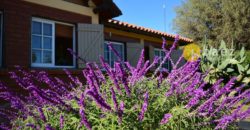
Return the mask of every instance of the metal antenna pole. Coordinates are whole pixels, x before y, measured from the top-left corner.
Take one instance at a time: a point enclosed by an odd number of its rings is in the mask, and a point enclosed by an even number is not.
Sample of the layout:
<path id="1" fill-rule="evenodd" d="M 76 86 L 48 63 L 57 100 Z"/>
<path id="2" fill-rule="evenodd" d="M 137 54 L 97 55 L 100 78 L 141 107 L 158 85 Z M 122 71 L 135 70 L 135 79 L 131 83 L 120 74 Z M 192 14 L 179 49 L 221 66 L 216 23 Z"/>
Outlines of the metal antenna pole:
<path id="1" fill-rule="evenodd" d="M 166 1 L 164 0 L 163 9 L 164 21 L 163 19 L 164 25 L 164 31 L 166 34 Z"/>

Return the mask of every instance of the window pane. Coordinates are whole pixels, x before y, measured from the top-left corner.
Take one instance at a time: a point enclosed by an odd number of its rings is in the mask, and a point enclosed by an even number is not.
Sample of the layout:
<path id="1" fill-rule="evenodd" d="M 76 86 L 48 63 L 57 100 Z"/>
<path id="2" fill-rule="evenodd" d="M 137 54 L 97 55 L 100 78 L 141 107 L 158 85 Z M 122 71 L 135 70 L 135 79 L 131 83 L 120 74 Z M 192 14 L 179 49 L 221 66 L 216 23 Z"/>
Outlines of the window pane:
<path id="1" fill-rule="evenodd" d="M 41 63 L 41 51 L 39 50 L 32 50 L 32 63 Z"/>
<path id="2" fill-rule="evenodd" d="M 109 47 L 108 47 L 107 43 L 104 43 L 104 51 L 109 51 Z"/>
<path id="3" fill-rule="evenodd" d="M 44 45 L 43 43 L 44 49 L 52 49 L 52 38 L 48 37 L 44 37 L 43 40 Z"/>
<path id="4" fill-rule="evenodd" d="M 114 67 L 114 62 L 118 61 L 119 58 L 117 56 L 112 50 L 110 50 L 107 44 L 108 43 L 104 43 L 104 57 L 106 62 L 110 63 L 110 66 L 113 67 Z M 124 60 L 124 49 L 122 44 L 117 44 L 113 43 L 113 44 L 111 43 L 113 48 L 117 51 L 118 54 L 121 58 L 121 60 Z"/>
<path id="5" fill-rule="evenodd" d="M 34 36 L 33 34 L 32 39 L 32 48 L 34 48 L 41 49 L 42 47 L 42 37 L 40 36 Z"/>
<path id="6" fill-rule="evenodd" d="M 161 51 L 161 56 L 164 57 L 165 57 L 165 52 L 163 51 Z"/>
<path id="7" fill-rule="evenodd" d="M 109 52 L 105 51 L 104 54 L 104 59 L 107 63 L 109 60 Z"/>
<path id="8" fill-rule="evenodd" d="M 33 21 L 32 24 L 32 34 L 43 34 L 41 33 L 42 31 L 42 24 L 39 22 Z"/>
<path id="9" fill-rule="evenodd" d="M 158 50 L 154 50 L 154 55 L 158 57 L 160 56 L 160 55 Z"/>
<path id="10" fill-rule="evenodd" d="M 43 54 L 43 63 L 52 63 L 52 55 L 51 51 L 44 51 Z"/>
<path id="11" fill-rule="evenodd" d="M 48 36 L 52 36 L 52 26 L 53 25 L 44 23 L 43 26 L 43 34 Z"/>

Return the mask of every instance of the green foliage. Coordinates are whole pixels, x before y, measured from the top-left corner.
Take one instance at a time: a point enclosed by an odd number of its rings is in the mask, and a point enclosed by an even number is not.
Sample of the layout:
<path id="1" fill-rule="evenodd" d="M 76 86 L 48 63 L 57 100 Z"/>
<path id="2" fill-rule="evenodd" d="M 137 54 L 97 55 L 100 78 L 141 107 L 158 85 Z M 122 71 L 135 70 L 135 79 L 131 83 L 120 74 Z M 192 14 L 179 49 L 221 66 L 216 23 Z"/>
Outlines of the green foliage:
<path id="1" fill-rule="evenodd" d="M 248 65 L 250 62 L 250 51 L 248 50 L 245 51 L 246 58 L 244 62 L 243 63 L 244 66 Z M 236 53 L 240 53 L 240 51 L 236 51 Z"/>
<path id="2" fill-rule="evenodd" d="M 249 19 L 250 13 L 250 0 L 186 0 L 181 6 L 176 9 L 177 15 L 174 21 L 175 28 L 179 34 L 189 37 L 193 39 L 197 42 L 201 42 L 205 35 L 208 40 L 208 44 L 218 47 L 220 45 L 215 41 L 219 41 L 223 39 L 228 43 L 232 42 L 236 43 L 238 49 L 243 46 L 250 50 L 250 17 Z"/>
<path id="3" fill-rule="evenodd" d="M 238 52 L 234 52 L 236 51 L 232 48 L 234 47 L 229 48 L 227 47 L 225 42 L 221 40 L 220 46 L 219 48 L 215 48 L 211 46 L 204 44 L 203 47 L 203 51 L 201 59 L 201 68 L 203 72 L 209 71 L 208 75 L 205 77 L 206 81 L 212 84 L 216 82 L 218 79 L 223 78 L 227 81 L 227 79 L 228 81 L 231 77 L 236 76 L 239 82 L 242 82 L 247 84 L 250 83 L 250 67 L 250 63 L 249 63 L 245 65 L 247 57 L 244 48 L 243 48 Z"/>
<path id="4" fill-rule="evenodd" d="M 192 130 L 201 129 L 212 130 L 215 126 L 212 124 L 201 125 L 208 119 L 201 117 L 196 117 L 197 115 L 192 113 L 190 109 L 186 108 L 184 105 L 189 101 L 184 98 L 188 95 L 184 95 L 177 97 L 174 95 L 166 98 L 165 93 L 169 88 L 169 84 L 167 82 L 163 82 L 161 86 L 157 88 L 157 80 L 148 80 L 144 79 L 134 85 L 131 96 L 130 98 L 126 96 L 121 95 L 117 95 L 117 102 L 124 101 L 125 105 L 125 109 L 122 120 L 122 124 L 119 124 L 118 119 L 117 113 L 111 112 L 104 112 L 93 102 L 87 103 L 85 111 L 86 111 L 88 120 L 92 125 L 92 129 L 97 130 L 113 130 L 120 129 L 127 130 L 131 129 L 138 130 L 163 129 L 162 130 L 168 129 L 177 130 L 187 129 Z M 81 118 L 76 114 L 70 111 L 62 111 L 56 106 L 44 106 L 43 110 L 48 121 L 47 121 L 53 128 L 60 129 L 60 114 L 64 115 L 64 125 L 63 130 L 82 130 L 87 129 L 83 126 L 79 126 Z M 31 116 L 25 120 L 20 118 L 12 122 L 15 126 L 21 126 L 25 129 L 31 128 L 25 125 L 28 123 L 39 125 L 41 129 L 44 129 L 46 124 L 40 119 L 33 117 L 40 116 L 36 109 L 32 111 L 38 115 Z M 143 102 L 143 92 L 144 94 L 146 89 L 149 93 L 149 105 L 143 121 L 138 121 L 138 115 L 141 109 Z M 101 90 L 102 93 L 106 93 L 106 99 L 108 103 L 113 105 L 111 94 L 109 90 L 110 85 L 114 85 L 109 82 L 106 84 L 102 85 Z M 159 123 L 167 112 L 173 115 L 172 116 L 167 124 L 161 125 Z M 69 103 L 75 108 L 79 108 L 78 103 L 70 99 Z M 77 93 L 84 90 L 81 89 L 73 91 L 79 96 Z"/>

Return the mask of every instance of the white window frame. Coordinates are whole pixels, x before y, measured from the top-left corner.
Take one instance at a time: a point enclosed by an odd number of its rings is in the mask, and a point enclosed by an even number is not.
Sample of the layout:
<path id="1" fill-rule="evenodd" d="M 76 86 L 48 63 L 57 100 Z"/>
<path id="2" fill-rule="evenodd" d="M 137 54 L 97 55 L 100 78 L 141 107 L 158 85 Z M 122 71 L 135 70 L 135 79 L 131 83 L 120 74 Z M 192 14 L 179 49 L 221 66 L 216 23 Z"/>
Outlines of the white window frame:
<path id="1" fill-rule="evenodd" d="M 72 40 L 73 45 L 73 49 L 74 53 L 76 51 L 75 32 L 75 25 L 61 22 L 50 20 L 40 18 L 36 18 L 34 17 L 33 16 L 31 24 L 34 21 L 44 23 L 51 24 L 52 26 L 52 50 L 51 48 L 52 52 L 52 63 L 46 64 L 48 63 L 32 63 L 32 43 L 31 46 L 31 67 L 35 67 L 48 68 L 75 68 L 76 66 L 76 60 L 72 54 L 73 60 L 73 66 L 59 66 L 55 65 L 55 26 L 56 24 L 60 24 L 70 26 L 74 27 L 73 28 L 73 42 Z M 32 38 L 32 35 L 33 35 L 31 31 L 31 37 Z M 42 39 L 42 44 L 43 42 L 43 37 Z M 66 52 L 64 53 L 68 53 L 70 52 Z M 32 31 L 32 26 L 31 29 Z M 42 29 L 43 31 L 43 26 Z M 31 41 L 33 40 L 31 39 Z"/>
<path id="2" fill-rule="evenodd" d="M 155 52 L 155 51 L 159 51 L 160 57 L 158 58 L 164 58 L 164 56 L 162 56 L 162 52 L 165 53 L 163 49 L 155 48 L 154 49 L 154 57 L 156 57 Z M 171 70 L 171 65 L 170 67 L 171 64 L 169 60 L 166 61 L 169 63 L 164 63 L 168 65 L 166 69 Z M 160 62 L 162 61 L 161 59 Z M 162 67 L 163 67 L 163 66 L 162 65 Z"/>
<path id="3" fill-rule="evenodd" d="M 109 41 L 105 41 L 104 44 L 109 44 L 109 43 L 113 44 L 122 45 L 123 57 L 121 57 L 123 61 L 122 62 L 125 60 L 125 48 L 124 43 L 118 42 Z M 110 50 L 109 53 L 109 61 L 108 62 L 110 66 L 112 64 L 111 59 L 111 51 L 113 50 Z M 104 57 L 105 55 L 105 47 L 104 49 Z"/>
<path id="4" fill-rule="evenodd" d="M 1 17 L 0 26 L 1 30 L 0 31 L 0 36 L 1 34 L 0 38 L 1 36 L 0 43 L 0 67 L 2 67 L 3 55 L 3 48 L 2 50 L 3 46 L 3 13 L 4 12 L 0 11 L 0 19 Z"/>

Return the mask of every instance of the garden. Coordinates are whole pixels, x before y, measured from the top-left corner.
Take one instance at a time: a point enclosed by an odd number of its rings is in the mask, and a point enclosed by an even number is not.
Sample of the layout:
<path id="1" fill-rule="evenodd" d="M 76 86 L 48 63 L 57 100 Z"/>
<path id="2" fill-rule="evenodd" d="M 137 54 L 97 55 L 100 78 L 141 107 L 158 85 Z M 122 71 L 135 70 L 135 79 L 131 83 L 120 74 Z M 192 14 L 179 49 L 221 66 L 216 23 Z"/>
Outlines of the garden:
<path id="1" fill-rule="evenodd" d="M 82 70 L 83 77 L 75 77 L 68 70 L 64 70 L 71 82 L 66 82 L 59 78 L 50 76 L 45 71 L 27 71 L 16 65 L 17 72 L 10 72 L 11 78 L 17 82 L 19 86 L 27 92 L 27 95 L 17 95 L 1 82 L 0 87 L 0 98 L 10 102 L 11 104 L 11 109 L 0 109 L 0 114 L 8 120 L 10 120 L 9 124 L 2 124 L 0 129 L 41 129 L 52 130 L 56 129 L 69 130 L 86 129 L 90 130 L 117 129 L 143 129 L 148 130 L 152 129 L 193 130 L 202 129 L 206 130 L 219 129 L 238 129 L 238 122 L 248 118 L 250 114 L 250 107 L 248 107 L 250 95 L 249 84 L 249 78 L 250 72 L 249 65 L 243 65 L 246 58 L 244 47 L 240 52 L 233 52 L 227 47 L 223 41 L 218 49 L 208 46 L 204 46 L 201 54 L 198 58 L 194 58 L 195 55 L 190 55 L 192 60 L 187 60 L 185 65 L 178 67 L 179 62 L 185 57 L 182 55 L 176 63 L 171 60 L 170 55 L 175 48 L 178 42 L 178 35 L 170 49 L 165 49 L 166 43 L 164 39 L 162 47 L 165 53 L 164 59 L 160 62 L 157 56 L 152 63 L 144 60 L 144 50 L 141 51 L 141 55 L 136 67 L 132 67 L 129 62 L 121 62 L 120 58 L 112 68 L 104 61 L 103 57 L 100 57 L 101 66 L 94 63 L 86 63 L 86 68 Z M 170 60 L 173 68 L 170 72 L 168 70 L 161 67 L 166 60 Z M 109 47 L 119 58 L 119 55 L 110 43 Z M 81 82 L 78 78 L 84 78 L 87 82 Z M 223 50 L 223 56 L 221 51 L 217 50 Z M 216 55 L 220 53 L 220 56 Z"/>

